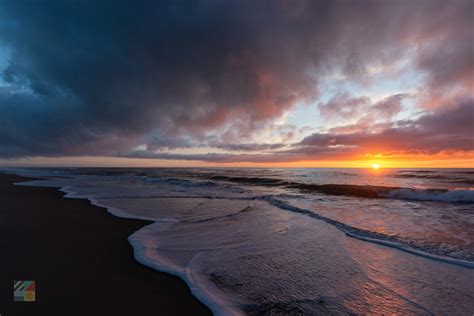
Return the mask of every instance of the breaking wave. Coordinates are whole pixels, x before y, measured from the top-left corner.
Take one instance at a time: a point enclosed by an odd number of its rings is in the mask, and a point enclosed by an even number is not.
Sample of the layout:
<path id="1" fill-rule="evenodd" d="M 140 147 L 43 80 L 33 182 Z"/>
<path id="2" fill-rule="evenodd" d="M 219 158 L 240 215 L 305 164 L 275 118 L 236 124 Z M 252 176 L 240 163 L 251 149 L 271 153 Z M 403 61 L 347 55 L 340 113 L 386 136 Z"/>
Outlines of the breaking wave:
<path id="1" fill-rule="evenodd" d="M 434 260 L 448 263 L 474 269 L 474 262 L 470 260 L 473 258 L 467 254 L 465 254 L 467 258 L 459 258 L 453 257 L 453 254 L 445 251 L 442 247 L 427 247 L 424 245 L 399 238 L 395 236 L 390 236 L 375 232 L 354 227 L 313 212 L 309 210 L 294 206 L 286 202 L 280 200 L 270 196 L 265 199 L 266 201 L 275 206 L 281 209 L 297 213 L 303 214 L 316 219 L 321 220 L 336 227 L 342 231 L 347 235 L 354 238 L 394 248 L 413 254 Z"/>
<path id="2" fill-rule="evenodd" d="M 455 202 L 474 202 L 474 190 L 455 189 L 453 190 L 437 190 L 433 189 L 429 190 L 417 190 L 405 188 L 390 191 L 385 197 L 391 198 L 412 200 L 425 201 Z"/>

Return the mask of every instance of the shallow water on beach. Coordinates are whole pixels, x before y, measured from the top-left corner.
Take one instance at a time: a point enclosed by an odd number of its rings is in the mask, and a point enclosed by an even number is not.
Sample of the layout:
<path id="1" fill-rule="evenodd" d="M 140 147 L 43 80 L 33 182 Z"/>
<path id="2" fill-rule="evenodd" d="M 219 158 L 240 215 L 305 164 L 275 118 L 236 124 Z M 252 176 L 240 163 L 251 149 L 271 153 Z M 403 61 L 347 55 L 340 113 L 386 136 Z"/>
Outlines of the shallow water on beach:
<path id="1" fill-rule="evenodd" d="M 218 314 L 391 314 L 438 314 L 471 315 L 474 307 L 474 169 L 386 170 L 340 169 L 137 169 L 70 168 L 66 169 L 10 169 L 23 175 L 48 177 L 26 184 L 63 188 L 68 197 L 87 198 L 97 205 L 107 207 L 112 214 L 123 217 L 147 219 L 154 222 L 130 236 L 137 260 L 158 270 L 176 274 L 187 282 L 194 294 Z"/>

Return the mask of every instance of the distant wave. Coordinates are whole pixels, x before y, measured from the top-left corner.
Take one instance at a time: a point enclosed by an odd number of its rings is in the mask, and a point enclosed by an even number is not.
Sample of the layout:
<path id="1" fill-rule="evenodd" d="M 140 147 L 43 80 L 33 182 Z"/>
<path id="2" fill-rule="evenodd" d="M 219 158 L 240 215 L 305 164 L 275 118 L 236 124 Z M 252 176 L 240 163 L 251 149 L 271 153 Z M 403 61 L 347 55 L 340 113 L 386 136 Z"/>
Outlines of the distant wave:
<path id="1" fill-rule="evenodd" d="M 403 174 L 395 175 L 395 177 L 400 178 L 413 178 L 426 179 L 445 180 L 450 178 L 442 175 L 427 174 L 423 174 L 425 173 L 419 174 L 420 173 L 415 174 L 407 173 L 408 174 Z"/>
<path id="2" fill-rule="evenodd" d="M 282 179 L 272 178 L 248 177 L 239 177 L 215 175 L 210 178 L 214 180 L 226 181 L 244 184 L 264 186 L 279 186 L 289 188 L 298 189 L 304 192 L 316 192 L 331 195 L 337 195 L 358 197 L 365 198 L 385 198 L 424 201 L 457 202 L 474 203 L 474 190 L 464 189 L 456 189 L 452 190 L 442 189 L 417 189 L 398 187 L 392 187 L 365 185 L 335 184 L 313 184 L 293 182 L 286 181 Z"/>
<path id="3" fill-rule="evenodd" d="M 452 171 L 449 173 L 460 174 L 474 174 L 474 171 Z"/>
<path id="4" fill-rule="evenodd" d="M 279 186 L 288 185 L 291 183 L 280 179 L 273 178 L 257 177 L 239 177 L 227 176 L 215 175 L 210 178 L 214 180 L 226 181 L 245 184 L 265 185 L 268 186 Z"/>
<path id="5" fill-rule="evenodd" d="M 446 174 L 445 175 L 435 174 L 432 172 L 424 171 L 426 172 L 419 172 L 403 173 L 394 175 L 393 177 L 398 178 L 404 178 L 411 179 L 409 178 L 417 179 L 440 180 L 453 183 L 464 184 L 470 185 L 474 184 L 474 179 L 465 178 L 461 178 L 457 176 L 450 176 Z M 470 174 L 469 172 L 459 173 L 453 172 L 450 174 L 461 174 L 463 175 Z"/>
<path id="6" fill-rule="evenodd" d="M 465 184 L 470 185 L 474 185 L 474 179 L 458 179 L 460 180 L 455 180 L 449 181 L 452 183 Z"/>
<path id="7" fill-rule="evenodd" d="M 440 171 L 436 170 L 412 170 L 409 169 L 405 170 L 399 170 L 399 172 L 404 173 L 402 172 L 417 173 L 437 173 Z"/>

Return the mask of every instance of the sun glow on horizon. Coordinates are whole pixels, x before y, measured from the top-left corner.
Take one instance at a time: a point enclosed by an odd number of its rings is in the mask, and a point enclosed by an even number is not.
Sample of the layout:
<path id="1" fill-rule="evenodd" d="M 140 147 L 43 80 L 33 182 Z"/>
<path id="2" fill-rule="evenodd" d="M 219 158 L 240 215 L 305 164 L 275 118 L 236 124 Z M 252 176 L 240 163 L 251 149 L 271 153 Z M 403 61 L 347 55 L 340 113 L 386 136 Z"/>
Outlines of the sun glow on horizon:
<path id="1" fill-rule="evenodd" d="M 375 163 L 371 165 L 372 167 L 372 169 L 377 170 L 381 168 L 381 165 L 376 163 Z"/>
<path id="2" fill-rule="evenodd" d="M 271 163 L 261 162 L 232 162 L 226 163 L 183 160 L 167 160 L 114 157 L 95 156 L 67 157 L 45 157 L 25 158 L 13 160 L 0 159 L 0 167 L 138 167 L 142 168 L 163 167 L 238 167 L 243 168 L 247 167 L 252 168 L 360 168 L 380 171 L 381 170 L 396 168 L 474 168 L 474 153 L 465 156 L 448 159 L 445 157 L 420 157 L 418 160 L 411 157 L 404 159 L 365 159 L 311 160 L 288 162 L 275 162 Z M 379 169 L 373 168 L 373 164 L 380 165 Z"/>

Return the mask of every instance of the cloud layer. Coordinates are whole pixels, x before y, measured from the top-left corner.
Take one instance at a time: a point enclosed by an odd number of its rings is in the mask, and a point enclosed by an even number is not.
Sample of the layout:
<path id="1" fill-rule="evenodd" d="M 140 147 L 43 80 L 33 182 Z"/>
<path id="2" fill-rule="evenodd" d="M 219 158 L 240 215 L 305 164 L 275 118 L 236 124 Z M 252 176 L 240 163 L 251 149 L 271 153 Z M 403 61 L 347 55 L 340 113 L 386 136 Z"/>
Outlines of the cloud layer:
<path id="1" fill-rule="evenodd" d="M 255 154 L 222 154 L 178 155 L 166 153 L 152 153 L 144 151 L 137 151 L 125 154 L 122 156 L 136 158 L 174 159 L 197 160 L 216 162 L 288 162 L 333 159 L 360 159 L 367 155 L 375 156 L 381 154 L 381 158 L 388 158 L 392 156 L 399 157 L 427 156 L 466 153 L 474 151 L 473 131 L 474 113 L 474 99 L 466 99 L 457 106 L 425 114 L 415 120 L 396 121 L 377 131 L 373 129 L 359 129 L 346 133 L 314 133 L 297 143 L 292 144 L 285 150 Z"/>
<path id="2" fill-rule="evenodd" d="M 473 1 L 407 1 L 389 2 L 365 1 L 361 2 L 335 1 L 246 1 L 124 2 L 4 1 L 0 3 L 0 46 L 9 53 L 0 84 L 0 157 L 99 155 L 140 156 L 173 159 L 194 159 L 212 161 L 306 160 L 352 153 L 346 147 L 370 150 L 438 152 L 442 150 L 472 150 L 468 135 L 472 130 L 465 120 L 472 117 L 472 101 L 474 68 Z M 398 94 L 374 103 L 368 98 L 339 93 L 327 102 L 318 103 L 323 79 L 337 72 L 355 82 L 370 82 L 371 66 L 388 67 L 408 55 L 416 70 L 425 76 L 422 107 L 434 112 L 411 122 L 392 122 L 407 95 Z M 254 142 L 253 135 L 301 102 L 319 104 L 319 111 L 328 118 L 349 115 L 361 117 L 351 126 L 343 126 L 307 137 L 297 144 Z M 217 153 L 188 155 L 155 150 L 211 146 Z M 138 144 L 147 144 L 147 151 L 132 151 Z M 370 107 L 373 117 L 362 115 Z M 445 121 L 449 114 L 453 121 Z M 372 129 L 370 134 L 361 130 Z"/>

